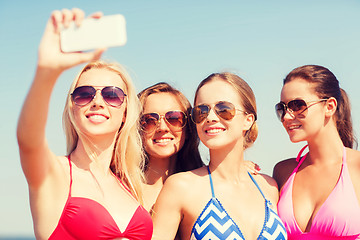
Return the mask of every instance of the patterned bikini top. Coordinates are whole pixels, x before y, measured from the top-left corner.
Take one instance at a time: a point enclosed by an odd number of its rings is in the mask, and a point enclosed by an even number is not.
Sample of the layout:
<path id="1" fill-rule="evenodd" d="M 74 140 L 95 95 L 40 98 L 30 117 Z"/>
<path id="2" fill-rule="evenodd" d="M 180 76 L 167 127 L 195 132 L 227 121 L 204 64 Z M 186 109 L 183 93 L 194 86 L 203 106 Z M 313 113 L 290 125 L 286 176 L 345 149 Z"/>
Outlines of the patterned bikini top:
<path id="1" fill-rule="evenodd" d="M 239 227 L 228 214 L 220 202 L 215 196 L 211 174 L 208 166 L 208 169 L 210 184 L 212 193 L 212 197 L 209 201 L 196 221 L 192 229 L 190 240 L 237 240 L 243 240 L 245 239 Z M 248 173 L 251 179 L 262 195 L 265 201 L 265 217 L 263 227 L 257 239 L 260 240 L 283 240 L 287 239 L 287 236 L 285 228 L 277 213 L 271 208 L 271 202 L 265 198 L 265 196 L 258 185 L 254 178 Z"/>

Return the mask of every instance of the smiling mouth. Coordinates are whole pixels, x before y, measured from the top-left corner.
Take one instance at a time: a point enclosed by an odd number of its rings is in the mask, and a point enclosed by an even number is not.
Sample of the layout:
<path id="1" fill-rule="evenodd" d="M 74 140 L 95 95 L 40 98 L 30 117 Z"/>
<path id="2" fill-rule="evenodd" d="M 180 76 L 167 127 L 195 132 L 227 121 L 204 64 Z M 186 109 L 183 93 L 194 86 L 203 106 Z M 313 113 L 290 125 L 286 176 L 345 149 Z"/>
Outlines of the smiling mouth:
<path id="1" fill-rule="evenodd" d="M 160 139 L 153 139 L 153 142 L 156 143 L 166 143 L 171 141 L 173 139 L 169 138 L 164 138 Z"/>
<path id="2" fill-rule="evenodd" d="M 224 129 L 216 128 L 212 129 L 205 130 L 206 133 L 217 133 L 225 131 Z"/>
<path id="3" fill-rule="evenodd" d="M 87 115 L 86 118 L 93 122 L 97 123 L 97 122 L 101 123 L 99 122 L 103 122 L 109 119 L 110 118 L 104 115 L 98 114 L 89 114 L 91 115 Z"/>
<path id="4" fill-rule="evenodd" d="M 291 130 L 298 129 L 302 126 L 300 125 L 292 125 L 294 126 L 289 126 L 288 129 Z"/>

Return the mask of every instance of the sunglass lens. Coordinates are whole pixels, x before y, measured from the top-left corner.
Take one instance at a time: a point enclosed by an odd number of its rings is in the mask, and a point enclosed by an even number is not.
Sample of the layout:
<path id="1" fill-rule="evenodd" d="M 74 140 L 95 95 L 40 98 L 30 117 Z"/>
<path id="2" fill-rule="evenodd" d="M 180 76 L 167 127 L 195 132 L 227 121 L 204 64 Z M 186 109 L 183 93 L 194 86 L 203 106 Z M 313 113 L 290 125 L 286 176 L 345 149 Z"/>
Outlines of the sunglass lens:
<path id="1" fill-rule="evenodd" d="M 275 109 L 277 116 L 280 119 L 278 120 L 282 120 L 283 117 L 285 112 L 285 105 L 283 103 L 279 103 L 275 105 Z"/>
<path id="2" fill-rule="evenodd" d="M 174 127 L 179 128 L 183 128 L 185 126 L 186 122 L 186 117 L 184 113 L 180 111 L 170 111 L 166 113 L 165 116 L 166 121 Z"/>
<path id="3" fill-rule="evenodd" d="M 141 127 L 142 125 L 142 130 L 146 132 L 150 132 L 154 130 L 156 127 L 159 120 L 159 115 L 155 113 L 148 113 L 150 114 L 145 114 L 141 117 L 140 121 Z"/>
<path id="4" fill-rule="evenodd" d="M 72 95 L 72 99 L 75 104 L 81 106 L 83 106 L 91 102 L 95 95 L 96 91 L 93 87 L 89 86 L 83 86 L 75 89 L 71 95 Z"/>
<path id="5" fill-rule="evenodd" d="M 215 105 L 215 110 L 218 115 L 219 116 L 224 119 L 227 120 L 231 120 L 235 115 L 235 108 L 233 104 L 229 102 L 220 102 Z"/>
<path id="6" fill-rule="evenodd" d="M 209 114 L 210 108 L 206 105 L 199 105 L 195 107 L 194 107 L 191 112 L 191 117 L 194 123 L 198 124 L 202 122 Z"/>
<path id="7" fill-rule="evenodd" d="M 103 99 L 110 105 L 115 107 L 119 106 L 123 103 L 125 95 L 123 91 L 120 88 L 116 87 L 106 87 L 101 90 L 102 95 Z"/>
<path id="8" fill-rule="evenodd" d="M 289 109 L 290 109 L 295 113 L 302 113 L 307 109 L 307 105 L 305 101 L 300 99 L 296 99 L 291 101 L 287 104 Z"/>

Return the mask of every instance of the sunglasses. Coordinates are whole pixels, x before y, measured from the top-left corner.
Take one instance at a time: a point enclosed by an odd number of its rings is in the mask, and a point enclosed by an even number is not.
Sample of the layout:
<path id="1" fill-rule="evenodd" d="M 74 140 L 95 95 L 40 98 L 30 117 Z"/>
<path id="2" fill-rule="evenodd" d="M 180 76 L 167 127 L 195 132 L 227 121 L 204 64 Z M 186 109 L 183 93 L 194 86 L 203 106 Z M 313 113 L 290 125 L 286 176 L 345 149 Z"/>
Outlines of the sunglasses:
<path id="1" fill-rule="evenodd" d="M 290 100 L 286 105 L 283 101 L 275 105 L 275 107 L 276 113 L 280 121 L 283 121 L 283 119 L 287 111 L 293 115 L 296 116 L 301 114 L 306 115 L 307 113 L 307 109 L 312 106 L 318 103 L 328 100 L 329 99 L 322 99 L 311 101 L 305 102 L 304 100 L 300 99 Z M 309 103 L 313 103 L 309 105 L 308 106 Z"/>
<path id="2" fill-rule="evenodd" d="M 140 123 L 143 131 L 148 133 L 153 131 L 157 128 L 160 123 L 160 122 L 163 117 L 165 121 L 169 127 L 170 128 L 175 131 L 179 131 L 186 125 L 186 121 L 187 117 L 185 113 L 181 111 L 169 111 L 162 115 L 161 115 L 157 113 L 151 113 L 143 114 L 140 119 Z"/>
<path id="3" fill-rule="evenodd" d="M 236 111 L 236 110 L 240 111 L 246 114 L 248 114 L 248 113 L 242 110 L 238 109 L 236 109 L 234 105 L 232 103 L 224 101 L 220 101 L 215 104 L 214 109 L 215 113 L 221 118 L 225 120 L 230 120 L 235 117 Z M 208 104 L 200 104 L 202 105 L 195 106 L 191 111 L 191 117 L 192 121 L 196 124 L 199 124 L 205 120 L 208 116 L 210 112 L 211 108 Z"/>
<path id="4" fill-rule="evenodd" d="M 95 98 L 96 94 L 97 91 L 100 90 L 92 86 L 80 86 L 82 87 L 77 87 L 71 94 L 72 100 L 76 105 L 80 106 L 84 106 L 88 104 Z M 121 106 L 124 101 L 125 96 L 127 96 L 123 91 L 123 90 L 118 87 L 112 86 L 106 86 L 101 89 L 101 93 L 103 100 L 109 105 L 113 107 L 117 107 Z"/>

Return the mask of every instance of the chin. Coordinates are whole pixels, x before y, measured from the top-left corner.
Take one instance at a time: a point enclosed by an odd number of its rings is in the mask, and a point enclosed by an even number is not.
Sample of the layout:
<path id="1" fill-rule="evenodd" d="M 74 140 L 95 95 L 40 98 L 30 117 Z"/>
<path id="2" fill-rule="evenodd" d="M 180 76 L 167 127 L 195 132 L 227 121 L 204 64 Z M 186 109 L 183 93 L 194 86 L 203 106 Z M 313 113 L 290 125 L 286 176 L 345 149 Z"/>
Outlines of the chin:
<path id="1" fill-rule="evenodd" d="M 290 141 L 293 143 L 299 143 L 300 142 L 305 141 L 305 139 L 293 136 L 289 136 Z"/>
<path id="2" fill-rule="evenodd" d="M 160 151 L 162 152 L 156 151 L 148 151 L 147 154 L 151 157 L 162 159 L 167 158 L 169 158 L 176 154 L 176 152 L 172 151 Z"/>

